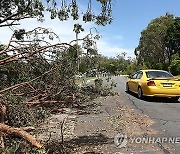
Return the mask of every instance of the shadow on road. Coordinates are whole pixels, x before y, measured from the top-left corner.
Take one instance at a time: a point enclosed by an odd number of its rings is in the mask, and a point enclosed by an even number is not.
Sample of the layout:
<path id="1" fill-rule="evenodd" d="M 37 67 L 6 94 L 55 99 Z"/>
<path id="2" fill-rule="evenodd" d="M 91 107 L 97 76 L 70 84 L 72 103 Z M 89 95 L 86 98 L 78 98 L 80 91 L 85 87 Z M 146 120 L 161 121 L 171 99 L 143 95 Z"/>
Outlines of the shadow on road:
<path id="1" fill-rule="evenodd" d="M 90 150 L 86 153 L 96 154 L 98 153 L 94 151 L 89 147 L 93 146 L 91 147 L 97 146 L 101 146 L 107 144 L 113 144 L 113 139 L 111 138 L 109 138 L 103 134 L 99 133 L 99 134 L 92 135 L 86 136 L 87 135 L 77 137 L 64 142 L 63 145 L 61 141 L 54 141 L 46 145 L 46 148 L 51 150 L 48 151 L 49 154 L 50 154 L 54 152 L 56 153 L 60 153 L 69 154 L 75 152 L 76 150 L 80 150 L 84 148 Z"/>
<path id="2" fill-rule="evenodd" d="M 140 99 L 146 102 L 159 103 L 180 103 L 180 100 L 176 101 L 171 100 L 173 99 L 162 97 L 149 97 L 145 96 L 145 97 L 142 98 L 144 99 Z M 126 93 L 131 95 L 132 96 L 137 97 L 135 98 L 139 99 L 137 95 L 138 94 L 136 94 L 132 92 L 126 92 Z"/>

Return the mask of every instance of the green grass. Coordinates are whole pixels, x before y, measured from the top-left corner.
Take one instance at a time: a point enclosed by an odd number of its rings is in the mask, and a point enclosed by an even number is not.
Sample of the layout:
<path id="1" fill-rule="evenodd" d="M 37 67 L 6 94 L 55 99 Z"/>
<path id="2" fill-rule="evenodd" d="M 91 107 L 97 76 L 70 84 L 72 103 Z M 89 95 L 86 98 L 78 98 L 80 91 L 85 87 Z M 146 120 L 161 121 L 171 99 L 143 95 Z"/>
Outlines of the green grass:
<path id="1" fill-rule="evenodd" d="M 97 77 L 83 77 L 81 78 L 77 78 L 76 81 L 77 84 L 85 83 L 89 80 L 93 80 L 99 78 Z M 103 77 L 98 77 L 101 78 Z"/>
<path id="2" fill-rule="evenodd" d="M 92 80 L 98 78 L 96 77 L 83 77 L 81 78 L 77 78 L 76 81 L 77 84 L 86 83 L 88 80 Z"/>

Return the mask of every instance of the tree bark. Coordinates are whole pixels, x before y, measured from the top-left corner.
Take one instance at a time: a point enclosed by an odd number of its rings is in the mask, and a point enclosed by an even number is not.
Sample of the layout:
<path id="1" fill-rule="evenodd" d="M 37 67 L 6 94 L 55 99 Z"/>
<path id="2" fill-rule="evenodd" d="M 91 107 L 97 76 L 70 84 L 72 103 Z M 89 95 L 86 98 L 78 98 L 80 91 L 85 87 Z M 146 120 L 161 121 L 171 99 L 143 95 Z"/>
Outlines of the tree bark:
<path id="1" fill-rule="evenodd" d="M 36 138 L 35 138 L 31 135 L 25 131 L 19 128 L 14 128 L 4 124 L 0 123 L 0 132 L 2 132 L 10 135 L 14 135 L 22 138 L 33 145 L 34 146 L 38 148 L 42 148 L 44 146 L 39 142 L 38 142 Z"/>
<path id="2" fill-rule="evenodd" d="M 2 105 L 0 106 L 1 110 L 0 108 L 1 114 L 0 113 L 1 117 L 0 122 L 1 123 L 3 124 L 5 120 L 6 114 L 6 106 L 4 105 Z M 5 148 L 3 134 L 4 133 L 0 132 L 0 146 L 2 150 L 2 153 L 0 154 L 5 154 Z"/>

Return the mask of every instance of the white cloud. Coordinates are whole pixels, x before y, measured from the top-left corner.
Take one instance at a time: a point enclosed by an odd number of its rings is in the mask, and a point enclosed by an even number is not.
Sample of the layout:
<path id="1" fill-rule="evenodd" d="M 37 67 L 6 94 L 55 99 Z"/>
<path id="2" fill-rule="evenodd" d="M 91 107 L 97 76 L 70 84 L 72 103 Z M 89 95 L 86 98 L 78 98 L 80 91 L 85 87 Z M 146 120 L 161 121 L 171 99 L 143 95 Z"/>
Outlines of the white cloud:
<path id="1" fill-rule="evenodd" d="M 123 36 L 119 35 L 115 36 L 113 36 L 113 39 L 119 40 L 123 40 Z"/>
<path id="2" fill-rule="evenodd" d="M 97 44 L 98 49 L 100 54 L 102 54 L 109 57 L 113 57 L 118 55 L 122 53 L 122 52 L 126 52 L 127 53 L 126 57 L 130 57 L 129 56 L 133 58 L 135 57 L 134 53 L 134 49 L 128 49 L 119 47 L 115 45 L 111 44 L 107 42 L 102 39 L 103 40 L 99 40 Z"/>

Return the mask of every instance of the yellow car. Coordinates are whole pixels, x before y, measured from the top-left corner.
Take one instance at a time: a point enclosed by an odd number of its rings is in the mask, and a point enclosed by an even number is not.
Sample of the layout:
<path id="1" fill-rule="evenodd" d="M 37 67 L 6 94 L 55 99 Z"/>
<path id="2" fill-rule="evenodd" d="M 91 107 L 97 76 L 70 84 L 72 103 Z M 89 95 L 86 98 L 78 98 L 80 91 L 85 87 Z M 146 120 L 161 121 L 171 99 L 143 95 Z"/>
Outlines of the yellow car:
<path id="1" fill-rule="evenodd" d="M 170 73 L 166 71 L 160 70 L 140 70 L 134 74 L 129 76 L 126 85 L 126 91 L 128 92 L 132 91 L 131 92 L 137 93 L 139 98 L 141 98 L 144 96 L 166 97 L 172 98 L 175 102 L 176 101 L 179 99 L 180 95 L 180 78 L 176 78 Z"/>

